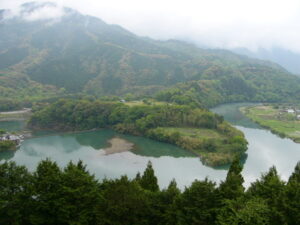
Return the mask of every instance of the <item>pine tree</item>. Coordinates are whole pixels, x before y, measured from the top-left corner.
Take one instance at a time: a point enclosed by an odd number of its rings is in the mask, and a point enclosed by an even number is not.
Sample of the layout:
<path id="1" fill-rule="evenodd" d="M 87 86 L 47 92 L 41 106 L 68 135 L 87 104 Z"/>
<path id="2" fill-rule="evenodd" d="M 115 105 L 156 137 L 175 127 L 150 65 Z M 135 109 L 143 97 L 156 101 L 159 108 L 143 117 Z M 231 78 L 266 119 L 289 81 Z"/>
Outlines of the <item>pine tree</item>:
<path id="1" fill-rule="evenodd" d="M 0 165 L 0 224 L 10 225 L 21 224 L 29 224 L 29 216 L 32 210 L 32 198 L 33 194 L 32 187 L 32 176 L 24 166 L 19 166 L 14 162 L 6 162 Z"/>
<path id="2" fill-rule="evenodd" d="M 134 180 L 135 181 L 138 183 L 140 183 L 141 179 L 141 177 L 140 172 L 138 172 Z"/>
<path id="3" fill-rule="evenodd" d="M 217 208 L 219 200 L 218 194 L 216 191 L 215 183 L 212 182 L 207 179 L 203 181 L 194 181 L 190 187 L 185 189 L 185 190 L 176 202 L 176 207 L 178 222 L 177 224 L 182 225 L 187 225 L 185 224 L 194 225 L 202 225 L 213 224 L 215 220 Z"/>
<path id="4" fill-rule="evenodd" d="M 152 168 L 152 163 L 149 161 L 147 165 L 147 167 L 144 172 L 142 178 L 141 176 L 140 183 L 141 187 L 145 189 L 146 190 L 152 191 L 154 192 L 159 191 L 159 187 L 157 182 L 157 178 L 154 173 L 153 166 Z"/>
<path id="5" fill-rule="evenodd" d="M 300 183 L 300 160 L 296 165 L 294 171 L 290 177 L 288 182 L 289 184 L 292 183 Z"/>
<path id="6" fill-rule="evenodd" d="M 224 200 L 225 199 L 230 199 L 230 200 L 239 198 L 240 197 L 244 194 L 244 189 L 243 185 L 244 181 L 243 177 L 241 173 L 243 168 L 238 158 L 236 158 L 232 163 L 229 170 L 225 181 L 221 182 L 219 189 L 220 193 Z"/>
<path id="7" fill-rule="evenodd" d="M 256 181 L 252 183 L 247 192 L 247 194 L 250 198 L 255 197 L 261 198 L 265 200 L 270 210 L 270 224 L 275 225 L 280 225 L 285 224 L 285 219 L 283 215 L 283 210 L 284 212 L 283 206 L 284 194 L 285 184 L 280 178 L 275 167 L 273 165 L 268 172 L 262 175 L 261 179 Z"/>
<path id="8" fill-rule="evenodd" d="M 177 211 L 175 205 L 176 200 L 180 197 L 181 193 L 179 189 L 175 180 L 174 178 L 170 183 L 167 189 L 162 192 L 163 198 L 163 202 L 165 206 L 165 212 L 163 216 L 162 222 L 164 222 L 160 224 L 164 224 L 171 225 L 176 224 L 177 218 Z"/>
<path id="9" fill-rule="evenodd" d="M 100 203 L 102 202 L 103 198 L 100 191 L 99 184 L 95 177 L 88 172 L 85 165 L 84 166 L 81 160 L 76 164 L 70 162 L 64 170 L 62 176 L 62 181 L 63 189 L 62 194 L 64 198 L 65 203 L 66 204 L 62 205 L 64 212 L 62 216 L 62 220 L 61 224 L 99 224 L 102 220 L 100 216 L 101 214 L 101 210 L 99 210 Z"/>
<path id="10" fill-rule="evenodd" d="M 149 205 L 150 207 L 149 199 L 146 191 L 144 191 L 138 183 L 134 181 L 130 181 L 127 176 L 123 176 L 119 179 L 111 180 L 105 180 L 101 185 L 101 191 L 103 195 L 104 200 L 100 204 L 100 208 L 99 210 L 103 213 L 102 217 L 103 219 L 100 224 L 109 225 L 149 225 L 149 220 L 153 219 L 149 215 L 150 210 Z"/>
<path id="11" fill-rule="evenodd" d="M 295 224 L 299 224 L 300 220 L 300 162 L 298 162 L 296 166 L 294 171 L 290 177 L 287 185 L 285 189 L 285 197 L 284 202 L 285 216 L 286 220 L 289 225 Z"/>
<path id="12" fill-rule="evenodd" d="M 269 215 L 270 211 L 266 202 L 262 199 L 254 197 L 255 198 L 248 199 L 244 198 L 240 198 L 232 200 L 226 200 L 225 204 L 220 210 L 218 214 L 216 225 L 269 225 Z"/>
<path id="13" fill-rule="evenodd" d="M 172 180 L 169 185 L 168 188 L 161 191 L 155 192 L 147 192 L 148 195 L 151 200 L 150 202 L 151 204 L 150 213 L 149 211 L 149 216 L 151 220 L 151 224 L 156 225 L 158 225 L 175 224 L 177 219 L 176 216 L 176 209 L 174 206 L 175 199 L 177 199 L 180 194 L 180 190 L 177 187 L 176 181 Z"/>
<path id="14" fill-rule="evenodd" d="M 59 224 L 61 216 L 64 212 L 62 211 L 63 207 L 61 206 L 65 205 L 64 198 L 62 194 L 62 173 L 60 169 L 56 163 L 51 161 L 48 159 L 39 163 L 33 177 L 34 181 L 34 190 L 36 198 L 34 200 L 34 204 L 31 219 L 33 224 L 47 224 L 52 225 Z"/>

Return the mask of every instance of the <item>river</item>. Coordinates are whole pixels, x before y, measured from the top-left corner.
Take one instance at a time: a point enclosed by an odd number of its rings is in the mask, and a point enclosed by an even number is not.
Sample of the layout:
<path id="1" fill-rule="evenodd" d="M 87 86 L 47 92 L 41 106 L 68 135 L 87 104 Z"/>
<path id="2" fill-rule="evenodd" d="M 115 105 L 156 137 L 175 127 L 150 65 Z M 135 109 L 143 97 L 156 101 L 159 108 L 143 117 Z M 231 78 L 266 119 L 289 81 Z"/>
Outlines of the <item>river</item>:
<path id="1" fill-rule="evenodd" d="M 33 171 L 41 159 L 49 158 L 56 161 L 60 166 L 64 166 L 71 160 L 75 162 L 80 159 L 83 160 L 90 172 L 100 179 L 107 178 L 117 178 L 125 174 L 132 179 L 138 172 L 143 172 L 149 159 L 152 163 L 159 181 L 160 187 L 166 187 L 173 178 L 175 178 L 179 187 L 182 189 L 196 179 L 203 179 L 207 177 L 212 180 L 219 182 L 226 177 L 227 167 L 219 168 L 213 168 L 203 165 L 198 157 L 187 151 L 172 145 L 151 140 L 146 138 L 127 135 L 120 135 L 111 130 L 103 129 L 102 130 L 77 133 L 67 133 L 61 134 L 53 133 L 50 135 L 38 134 L 33 138 L 25 140 L 22 144 L 19 150 L 14 153 L 0 153 L 0 160 L 14 160 L 17 164 L 26 166 L 29 170 Z M 249 186 L 250 182 L 254 181 L 260 176 L 262 172 L 266 172 L 272 165 L 275 165 L 283 179 L 287 179 L 293 170 L 298 160 L 300 160 L 300 145 L 295 143 L 288 139 L 283 139 L 260 127 L 246 118 L 239 112 L 238 108 L 249 104 L 225 104 L 211 110 L 222 115 L 239 129 L 243 131 L 249 143 L 248 156 L 244 164 L 243 174 L 245 181 L 245 186 Z M 134 144 L 134 149 L 130 151 L 106 155 L 103 149 L 108 146 L 108 141 L 117 136 Z M 22 129 L 23 125 L 16 122 L 6 123 L 0 121 L 0 128 L 12 130 Z"/>

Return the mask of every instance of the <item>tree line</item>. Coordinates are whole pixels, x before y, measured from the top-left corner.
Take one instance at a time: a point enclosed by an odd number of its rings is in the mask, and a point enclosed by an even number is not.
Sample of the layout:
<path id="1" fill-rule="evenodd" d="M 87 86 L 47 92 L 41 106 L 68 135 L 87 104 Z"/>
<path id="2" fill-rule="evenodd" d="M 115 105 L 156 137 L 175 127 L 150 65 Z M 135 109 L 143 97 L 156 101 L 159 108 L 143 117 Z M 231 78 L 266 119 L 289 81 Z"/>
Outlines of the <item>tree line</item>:
<path id="1" fill-rule="evenodd" d="M 124 133 L 143 136 L 156 140 L 171 143 L 201 155 L 204 162 L 210 165 L 219 165 L 232 162 L 235 156 L 243 157 L 247 148 L 247 142 L 244 137 L 243 133 L 224 121 L 223 117 L 208 111 L 207 109 L 189 105 L 166 104 L 150 105 L 144 104 L 131 106 L 118 102 L 84 100 L 62 99 L 58 101 L 40 109 L 35 110 L 28 124 L 33 128 L 72 130 L 84 130 L 107 127 L 112 128 L 121 133 Z M 174 131 L 170 131 L 167 127 L 184 128 L 209 129 L 218 134 L 217 137 L 211 136 L 187 134 L 182 130 L 178 129 Z"/>
<path id="2" fill-rule="evenodd" d="M 196 180 L 182 191 L 177 186 L 176 181 L 172 180 L 167 188 L 161 190 L 150 161 L 142 175 L 138 173 L 134 179 L 130 179 L 126 176 L 116 179 L 109 179 L 97 180 L 86 168 L 82 161 L 76 163 L 70 162 L 63 170 L 54 162 L 48 159 L 40 162 L 34 172 L 30 172 L 23 166 L 18 165 L 14 162 L 5 162 L 0 165 L 0 224 L 11 225 L 37 225 L 41 224 L 54 225 L 67 225 L 71 224 L 82 225 L 184 225 L 254 225 L 280 225 L 284 224 L 291 225 L 299 224 L 300 218 L 300 163 L 297 164 L 294 171 L 287 182 L 282 181 L 274 166 L 266 173 L 262 174 L 261 178 L 252 183 L 246 191 L 243 185 L 242 167 L 238 159 L 232 163 L 225 180 L 218 185 L 208 179 Z"/>

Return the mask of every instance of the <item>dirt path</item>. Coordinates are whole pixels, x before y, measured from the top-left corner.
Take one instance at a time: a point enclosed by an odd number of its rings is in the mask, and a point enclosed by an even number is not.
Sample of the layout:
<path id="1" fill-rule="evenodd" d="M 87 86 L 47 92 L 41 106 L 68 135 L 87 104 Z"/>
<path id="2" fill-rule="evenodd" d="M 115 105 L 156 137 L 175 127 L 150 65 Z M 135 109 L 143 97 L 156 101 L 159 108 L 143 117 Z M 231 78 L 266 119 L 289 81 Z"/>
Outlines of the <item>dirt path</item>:
<path id="1" fill-rule="evenodd" d="M 31 112 L 31 109 L 29 108 L 24 108 L 23 110 L 11 111 L 4 112 L 0 112 L 0 115 L 4 115 L 19 114 L 27 113 Z"/>

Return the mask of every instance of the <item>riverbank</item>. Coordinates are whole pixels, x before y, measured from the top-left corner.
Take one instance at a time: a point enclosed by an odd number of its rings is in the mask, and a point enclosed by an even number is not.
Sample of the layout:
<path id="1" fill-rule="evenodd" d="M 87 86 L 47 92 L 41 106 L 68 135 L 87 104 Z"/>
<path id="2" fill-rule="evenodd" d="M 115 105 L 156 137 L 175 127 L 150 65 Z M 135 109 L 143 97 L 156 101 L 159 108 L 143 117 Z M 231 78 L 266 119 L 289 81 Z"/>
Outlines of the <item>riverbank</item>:
<path id="1" fill-rule="evenodd" d="M 286 137 L 292 139 L 295 143 L 300 143 L 300 120 L 293 117 L 292 113 L 282 111 L 279 107 L 275 107 L 271 105 L 261 105 L 259 106 L 243 107 L 239 109 L 242 113 L 253 121 L 257 123 L 261 126 L 267 129 L 271 130 L 271 132 L 280 136 L 281 137 Z"/>

